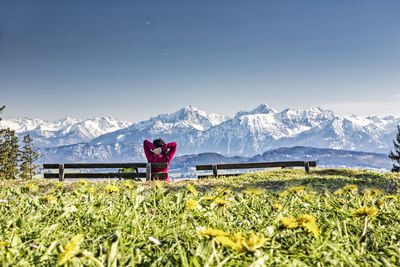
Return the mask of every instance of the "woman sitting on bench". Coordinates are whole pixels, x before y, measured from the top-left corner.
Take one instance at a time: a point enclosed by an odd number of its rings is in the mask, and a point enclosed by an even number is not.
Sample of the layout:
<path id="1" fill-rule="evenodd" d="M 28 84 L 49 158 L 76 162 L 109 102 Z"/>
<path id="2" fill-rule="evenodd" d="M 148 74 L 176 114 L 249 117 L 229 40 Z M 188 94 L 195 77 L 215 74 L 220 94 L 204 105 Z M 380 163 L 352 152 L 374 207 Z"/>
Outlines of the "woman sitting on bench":
<path id="1" fill-rule="evenodd" d="M 144 151 L 148 162 L 151 163 L 168 163 L 168 166 L 176 151 L 177 146 L 176 142 L 172 142 L 167 144 L 161 139 L 156 139 L 152 142 L 151 142 L 147 140 L 144 141 Z M 167 167 L 163 169 L 161 168 L 152 168 L 152 172 L 164 172 L 168 173 L 168 167 Z M 158 180 L 163 180 L 170 181 L 170 178 L 168 174 L 168 177 Z"/>

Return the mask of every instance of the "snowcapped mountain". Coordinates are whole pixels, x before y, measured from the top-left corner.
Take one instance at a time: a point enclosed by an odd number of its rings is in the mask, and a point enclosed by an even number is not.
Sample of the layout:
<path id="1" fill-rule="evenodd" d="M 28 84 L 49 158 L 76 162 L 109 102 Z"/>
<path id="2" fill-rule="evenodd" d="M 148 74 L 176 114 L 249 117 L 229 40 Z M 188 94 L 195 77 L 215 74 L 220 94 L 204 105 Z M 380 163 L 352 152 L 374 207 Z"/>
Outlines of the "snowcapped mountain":
<path id="1" fill-rule="evenodd" d="M 392 148 L 392 144 L 400 119 L 392 116 L 363 118 L 355 116 L 337 116 L 331 111 L 316 107 L 302 110 L 288 109 L 279 112 L 267 105 L 263 104 L 250 111 L 241 110 L 232 118 L 214 114 L 209 114 L 192 106 L 188 106 L 170 114 L 162 114 L 134 124 L 118 121 L 112 118 L 98 118 L 91 120 L 78 120 L 69 118 L 55 122 L 25 119 L 0 121 L 0 127 L 12 127 L 21 135 L 30 133 L 36 145 L 45 156 L 41 162 L 60 161 L 64 162 L 79 161 L 106 162 L 144 160 L 142 145 L 144 139 L 162 138 L 167 142 L 174 141 L 178 143 L 177 156 L 182 155 L 212 152 L 228 156 L 238 156 L 251 157 L 269 150 L 284 147 L 302 146 L 319 148 L 388 153 Z"/>
<path id="2" fill-rule="evenodd" d="M 104 134 L 124 128 L 128 127 L 132 123 L 125 121 L 120 121 L 110 117 L 98 117 L 93 119 L 81 120 L 68 117 L 64 119 L 56 121 L 48 121 L 37 119 L 28 119 L 30 118 L 4 120 L 0 121 L 0 128 L 10 128 L 16 131 L 18 136 L 23 136 L 29 133 L 34 140 L 35 147 L 56 147 L 66 145 L 88 142 L 97 137 Z"/>
<path id="3" fill-rule="evenodd" d="M 113 144 L 117 143 L 122 144 L 142 144 L 144 139 L 149 139 L 162 138 L 166 140 L 174 140 L 180 143 L 194 143 L 201 136 L 203 132 L 227 119 L 225 116 L 214 114 L 209 114 L 192 106 L 188 106 L 173 113 L 167 114 L 163 114 L 153 117 L 148 120 L 133 124 L 130 127 L 100 136 L 91 141 L 91 144 L 96 145 Z"/>

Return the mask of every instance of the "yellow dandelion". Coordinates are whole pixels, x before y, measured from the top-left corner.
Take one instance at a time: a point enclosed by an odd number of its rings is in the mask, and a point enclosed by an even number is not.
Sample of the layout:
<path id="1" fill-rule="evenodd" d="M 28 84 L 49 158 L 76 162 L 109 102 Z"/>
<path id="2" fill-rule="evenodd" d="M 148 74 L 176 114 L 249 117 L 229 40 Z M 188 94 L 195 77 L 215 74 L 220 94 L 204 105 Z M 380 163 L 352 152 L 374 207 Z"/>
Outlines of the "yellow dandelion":
<path id="1" fill-rule="evenodd" d="M 249 238 L 245 239 L 242 243 L 246 250 L 250 252 L 254 252 L 255 250 L 259 248 L 265 243 L 265 239 L 263 235 L 261 235 L 259 236 L 253 233 L 251 233 Z"/>
<path id="2" fill-rule="evenodd" d="M 229 238 L 226 236 L 219 236 L 215 238 L 216 240 L 224 246 L 228 248 L 232 249 L 238 252 L 254 252 L 259 248 L 265 243 L 265 238 L 261 235 L 259 236 L 253 233 L 252 233 L 248 239 L 243 233 L 239 232 L 232 237 L 233 238 Z"/>
<path id="3" fill-rule="evenodd" d="M 88 188 L 88 193 L 90 194 L 94 194 L 96 191 L 97 190 L 93 187 L 89 187 L 91 188 Z"/>
<path id="4" fill-rule="evenodd" d="M 11 243 L 7 241 L 0 241 L 0 247 L 4 247 L 12 245 L 11 244 Z"/>
<path id="5" fill-rule="evenodd" d="M 119 188 L 117 186 L 109 184 L 107 184 L 104 189 L 107 193 L 119 192 Z"/>
<path id="6" fill-rule="evenodd" d="M 384 206 L 384 201 L 382 199 L 378 199 L 376 202 L 376 204 L 380 206 L 380 207 Z"/>
<path id="7" fill-rule="evenodd" d="M 283 206 L 281 204 L 275 203 L 276 204 L 272 204 L 273 209 L 278 211 L 281 210 L 282 210 Z"/>
<path id="8" fill-rule="evenodd" d="M 229 204 L 229 201 L 219 198 L 215 198 L 217 199 L 214 199 L 214 203 L 215 203 L 220 206 L 227 205 Z"/>
<path id="9" fill-rule="evenodd" d="M 237 243 L 236 243 L 229 238 L 230 237 L 224 236 L 216 236 L 215 239 L 217 242 L 221 244 L 225 247 L 233 249 L 237 250 L 236 249 Z"/>
<path id="10" fill-rule="evenodd" d="M 259 188 L 251 187 L 250 187 L 243 191 L 243 194 L 252 195 L 258 195 L 263 193 L 263 190 Z"/>
<path id="11" fill-rule="evenodd" d="M 222 230 L 217 229 L 213 228 L 209 228 L 205 229 L 202 229 L 198 231 L 199 234 L 203 236 L 209 237 L 209 238 L 213 237 L 222 236 L 228 236 L 228 234 Z"/>
<path id="12" fill-rule="evenodd" d="M 84 238 L 84 236 L 80 234 L 78 234 L 71 238 L 71 239 L 65 246 L 64 251 L 60 254 L 59 255 L 58 260 L 59 258 L 58 264 L 61 265 L 62 265 L 70 261 L 73 257 L 77 255 L 80 251 L 79 247 L 82 242 Z"/>
<path id="13" fill-rule="evenodd" d="M 286 190 L 287 193 L 292 194 L 300 193 L 304 193 L 305 189 L 305 186 L 294 186 L 296 187 L 292 187 Z"/>
<path id="14" fill-rule="evenodd" d="M 192 199 L 188 199 L 186 203 L 186 208 L 189 208 L 187 209 L 193 210 L 198 206 L 198 202 L 196 200 Z"/>
<path id="15" fill-rule="evenodd" d="M 314 224 L 316 223 L 316 219 L 313 215 L 305 214 L 306 215 L 302 215 L 297 218 L 297 222 L 301 224 L 306 223 L 314 223 Z"/>
<path id="16" fill-rule="evenodd" d="M 128 181 L 125 181 L 124 183 L 124 187 L 128 188 L 129 189 L 133 189 L 133 185 Z"/>
<path id="17" fill-rule="evenodd" d="M 57 202 L 57 198 L 51 195 L 45 195 L 47 196 L 43 197 L 43 201 L 44 199 L 47 203 L 52 204 L 56 204 Z"/>
<path id="18" fill-rule="evenodd" d="M 296 219 L 290 217 L 280 218 L 281 223 L 284 227 L 289 229 L 293 229 L 298 227 L 298 223 Z"/>
<path id="19" fill-rule="evenodd" d="M 80 182 L 79 183 L 84 186 L 87 186 L 88 185 L 88 181 L 82 179 L 78 181 Z"/>
<path id="20" fill-rule="evenodd" d="M 353 216 L 358 217 L 364 217 L 366 216 L 371 217 L 375 217 L 377 215 L 378 211 L 379 210 L 375 207 L 363 207 L 358 209 L 353 212 Z"/>
<path id="21" fill-rule="evenodd" d="M 277 193 L 277 196 L 280 197 L 285 197 L 289 195 L 287 191 L 285 191 L 281 193 Z"/>
<path id="22" fill-rule="evenodd" d="M 312 234 L 316 237 L 320 236 L 319 235 L 319 229 L 317 225 L 315 224 L 317 223 L 309 222 L 305 222 L 307 223 L 302 223 L 301 226 L 308 232 Z"/>
<path id="23" fill-rule="evenodd" d="M 356 193 L 358 192 L 358 188 L 357 185 L 350 184 L 352 185 L 347 185 L 340 189 L 334 192 L 333 194 L 337 195 L 341 194 L 350 193 Z"/>
<path id="24" fill-rule="evenodd" d="M 365 195 L 363 196 L 371 197 L 375 196 L 380 195 L 383 193 L 382 190 L 376 189 L 365 189 L 363 193 Z"/>
<path id="25" fill-rule="evenodd" d="M 198 195 L 198 193 L 194 186 L 191 184 L 187 184 L 187 188 L 190 193 L 192 193 L 196 198 Z"/>
<path id="26" fill-rule="evenodd" d="M 25 188 L 32 192 L 37 191 L 38 190 L 38 186 L 33 184 L 29 184 L 25 186 Z"/>
<path id="27" fill-rule="evenodd" d="M 213 196 L 206 196 L 202 198 L 204 199 L 202 200 L 209 201 L 213 200 L 216 198 Z"/>
<path id="28" fill-rule="evenodd" d="M 399 198 L 395 195 L 387 195 L 382 198 L 387 199 L 397 201 L 398 199 Z"/>

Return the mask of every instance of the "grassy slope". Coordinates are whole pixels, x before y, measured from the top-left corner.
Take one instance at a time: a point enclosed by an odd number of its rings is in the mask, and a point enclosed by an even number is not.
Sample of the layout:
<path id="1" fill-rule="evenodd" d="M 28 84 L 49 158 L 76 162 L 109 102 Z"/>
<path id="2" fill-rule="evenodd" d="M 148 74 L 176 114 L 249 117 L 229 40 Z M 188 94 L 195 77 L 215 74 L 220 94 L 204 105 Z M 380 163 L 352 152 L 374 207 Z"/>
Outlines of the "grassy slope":
<path id="1" fill-rule="evenodd" d="M 353 217 L 353 211 L 363 206 L 376 206 L 376 201 L 387 194 L 399 196 L 399 175 L 370 173 L 371 172 L 331 169 L 313 170 L 309 176 L 301 170 L 287 170 L 252 173 L 237 177 L 190 181 L 199 192 L 197 198 L 186 189 L 187 181 L 180 181 L 169 183 L 132 183 L 133 189 L 126 188 L 123 181 L 115 183 L 121 192 L 109 193 L 104 192 L 105 181 L 85 185 L 79 182 L 65 183 L 61 188 L 58 184 L 43 181 L 25 182 L 0 182 L 0 243 L 0 265 L 40 265 L 57 264 L 58 256 L 72 236 L 79 233 L 85 236 L 80 248 L 83 252 L 72 258 L 72 264 L 95 264 L 94 258 L 105 265 L 113 259 L 111 246 L 115 240 L 117 265 L 163 265 L 167 266 L 184 265 L 200 266 L 224 264 L 228 266 L 248 265 L 254 262 L 279 265 L 314 265 L 318 263 L 330 265 L 400 265 L 400 202 L 395 200 L 385 200 L 376 217 L 369 220 L 366 237 L 361 238 L 365 219 Z M 236 252 L 198 234 L 199 227 L 210 227 L 224 230 L 231 236 L 238 232 L 265 236 L 265 244 L 255 253 Z M 301 228 L 285 229 L 279 220 L 284 217 L 297 217 L 303 214 L 311 214 L 317 218 L 320 236 L 314 237 Z M 294 193 L 280 198 L 276 193 L 297 186 L 306 186 L 306 193 Z M 335 195 L 331 193 L 348 184 L 358 185 L 358 192 Z M 213 202 L 205 200 L 204 196 L 213 196 L 229 201 L 228 205 L 220 206 Z M 368 187 L 383 190 L 382 195 L 366 196 L 361 193 Z M 242 193 L 248 187 L 263 188 L 262 194 L 250 195 Z M 186 204 L 188 199 L 196 199 L 199 203 L 195 210 L 187 209 Z M 29 191 L 23 187 L 29 182 L 39 185 L 38 191 Z M 50 194 L 56 197 L 56 204 L 47 203 L 42 197 Z M 150 236 L 162 241 L 160 247 L 149 240 Z M 279 212 L 271 206 L 278 203 L 284 207 Z M 90 187 L 95 187 L 96 193 L 88 193 Z M 317 191 L 317 196 L 309 195 L 309 191 Z M 116 242 L 115 233 L 120 236 Z"/>

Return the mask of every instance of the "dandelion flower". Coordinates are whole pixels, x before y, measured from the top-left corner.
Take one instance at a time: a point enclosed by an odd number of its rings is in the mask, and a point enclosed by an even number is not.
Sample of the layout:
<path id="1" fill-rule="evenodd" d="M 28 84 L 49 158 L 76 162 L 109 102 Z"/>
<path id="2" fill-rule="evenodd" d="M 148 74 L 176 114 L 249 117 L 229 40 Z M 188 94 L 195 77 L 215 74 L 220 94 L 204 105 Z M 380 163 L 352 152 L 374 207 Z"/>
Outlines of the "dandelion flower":
<path id="1" fill-rule="evenodd" d="M 248 251 L 253 252 L 257 249 L 261 247 L 265 242 L 265 239 L 263 235 L 257 236 L 256 234 L 252 233 L 251 233 L 249 238 L 244 240 L 242 243 L 246 249 Z"/>
<path id="2" fill-rule="evenodd" d="M 303 193 L 305 191 L 305 187 L 303 186 L 294 186 L 296 187 L 292 187 L 288 189 L 287 190 L 286 192 L 293 194 L 299 193 Z"/>
<path id="3" fill-rule="evenodd" d="M 215 240 L 221 244 L 225 247 L 233 249 L 238 245 L 228 237 L 226 236 L 217 236 L 216 235 Z"/>
<path id="4" fill-rule="evenodd" d="M 202 198 L 206 201 L 210 201 L 215 199 L 215 197 L 213 196 L 206 196 Z"/>
<path id="5" fill-rule="evenodd" d="M 219 198 L 217 198 L 214 200 L 214 204 L 215 203 L 220 206 L 226 205 L 229 204 L 229 201 Z"/>
<path id="6" fill-rule="evenodd" d="M 119 188 L 117 186 L 109 184 L 107 184 L 104 189 L 107 193 L 119 192 Z"/>
<path id="7" fill-rule="evenodd" d="M 285 197 L 289 195 L 288 192 L 284 191 L 286 192 L 278 193 L 277 192 L 277 196 L 280 197 Z"/>
<path id="8" fill-rule="evenodd" d="M 59 265 L 62 265 L 69 261 L 75 256 L 79 253 L 80 249 L 79 248 L 84 238 L 84 236 L 80 234 L 78 234 L 71 238 L 71 239 L 65 246 L 64 251 L 60 254 L 59 255 Z"/>
<path id="9" fill-rule="evenodd" d="M 43 201 L 44 199 L 47 203 L 52 204 L 56 204 L 57 202 L 57 198 L 51 195 L 45 195 L 47 196 L 43 197 Z"/>
<path id="10" fill-rule="evenodd" d="M 243 194 L 252 195 L 258 195 L 263 193 L 263 190 L 259 188 L 250 187 L 243 191 Z"/>
<path id="11" fill-rule="evenodd" d="M 376 189 L 365 189 L 364 192 L 364 196 L 371 197 L 376 196 L 382 194 L 382 190 Z"/>
<path id="12" fill-rule="evenodd" d="M 317 223 L 307 222 L 306 223 L 302 223 L 301 226 L 308 232 L 312 234 L 316 237 L 320 236 L 319 235 L 319 229 L 317 225 L 315 224 Z"/>
<path id="13" fill-rule="evenodd" d="M 276 204 L 272 204 L 273 209 L 278 211 L 281 210 L 282 210 L 283 206 L 281 204 L 275 203 Z"/>
<path id="14" fill-rule="evenodd" d="M 96 191 L 94 187 L 90 187 L 88 190 L 89 195 L 90 194 L 94 194 Z"/>
<path id="15" fill-rule="evenodd" d="M 38 186 L 33 184 L 29 184 L 25 186 L 25 188 L 32 192 L 37 191 L 38 190 Z"/>
<path id="16" fill-rule="evenodd" d="M 353 216 L 358 217 L 364 217 L 366 216 L 371 217 L 375 217 L 377 215 L 378 211 L 379 210 L 375 207 L 363 207 L 358 209 L 353 212 Z"/>
<path id="17" fill-rule="evenodd" d="M 376 202 L 376 204 L 380 206 L 380 207 L 384 206 L 384 201 L 382 199 L 378 199 Z"/>
<path id="18" fill-rule="evenodd" d="M 186 203 L 186 208 L 191 209 L 189 210 L 193 210 L 197 207 L 198 203 L 196 200 L 192 199 L 188 199 Z"/>
<path id="19" fill-rule="evenodd" d="M 382 198 L 387 199 L 397 201 L 398 199 L 399 198 L 395 195 L 389 195 L 385 196 Z"/>
<path id="20" fill-rule="evenodd" d="M 293 229 L 298 227 L 298 223 L 296 219 L 289 217 L 284 217 L 286 218 L 281 218 L 281 223 L 284 227 L 289 229 Z"/>
<path id="21" fill-rule="evenodd" d="M 128 181 L 125 181 L 124 186 L 125 187 L 129 189 L 133 189 L 133 185 Z"/>
<path id="22" fill-rule="evenodd" d="M 197 232 L 201 235 L 204 236 L 211 238 L 211 237 L 224 236 L 228 236 L 228 234 L 222 230 L 217 229 L 213 228 L 208 228 L 206 229 L 201 229 Z"/>
<path id="23" fill-rule="evenodd" d="M 307 223 L 311 223 L 315 224 L 316 223 L 316 219 L 313 215 L 305 214 L 306 215 L 302 215 L 297 218 L 297 222 L 301 224 Z"/>
<path id="24" fill-rule="evenodd" d="M 198 195 L 198 193 L 194 186 L 190 184 L 187 184 L 187 188 L 190 193 L 192 193 L 196 198 Z"/>
<path id="25" fill-rule="evenodd" d="M 334 192 L 333 194 L 338 195 L 348 193 L 357 193 L 358 189 L 357 185 L 353 185 L 353 184 L 351 185 L 347 185 L 340 189 Z"/>
<path id="26" fill-rule="evenodd" d="M 11 243 L 7 241 L 0 241 L 0 247 L 5 247 L 11 245 Z"/>

